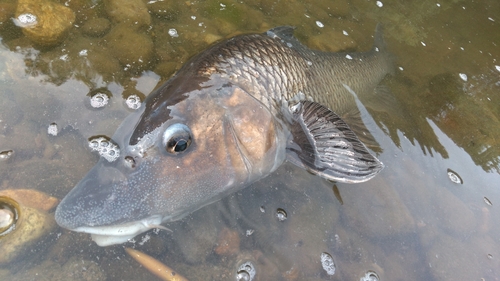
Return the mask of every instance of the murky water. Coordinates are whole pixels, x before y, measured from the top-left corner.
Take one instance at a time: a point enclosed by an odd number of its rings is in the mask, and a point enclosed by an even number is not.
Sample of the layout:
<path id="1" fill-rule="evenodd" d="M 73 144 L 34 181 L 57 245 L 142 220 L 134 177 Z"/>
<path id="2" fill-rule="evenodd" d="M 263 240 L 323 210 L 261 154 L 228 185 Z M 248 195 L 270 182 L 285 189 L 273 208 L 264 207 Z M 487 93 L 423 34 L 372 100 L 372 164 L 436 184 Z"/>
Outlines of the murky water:
<path id="1" fill-rule="evenodd" d="M 22 31 L 11 18 L 32 19 L 36 12 L 26 12 L 29 2 L 0 1 L 0 80 L 0 190 L 23 190 L 21 212 L 37 220 L 24 220 L 15 231 L 0 238 L 3 256 L 7 251 L 12 259 L 0 258 L 0 279 L 11 280 L 89 280 L 131 280 L 150 279 L 153 275 L 125 253 L 124 246 L 134 248 L 155 258 L 190 280 L 483 280 L 500 280 L 500 217 L 497 210 L 500 200 L 500 1 L 378 1 L 366 0 L 298 1 L 294 0 L 260 1 L 124 1 L 134 8 L 131 17 L 127 12 L 113 13 L 114 1 L 65 1 L 60 6 L 68 7 L 75 15 L 73 24 L 55 46 L 39 47 L 53 41 Z M 53 207 L 40 204 L 49 200 L 28 190 L 37 190 L 60 199 L 81 179 L 100 157 L 89 145 L 89 139 L 110 136 L 128 113 L 132 112 L 160 81 L 165 81 L 189 58 L 217 40 L 246 32 L 261 32 L 278 25 L 295 25 L 295 35 L 309 47 L 329 51 L 370 49 L 373 31 L 377 22 L 384 24 L 387 45 L 397 59 L 397 70 L 382 83 L 393 94 L 392 108 L 371 111 L 362 117 L 380 146 L 379 157 L 387 167 L 372 181 L 354 185 L 329 183 L 289 164 L 284 165 L 272 175 L 241 191 L 167 226 L 174 232 L 151 231 L 123 245 L 100 248 L 88 236 L 60 229 L 53 222 Z M 34 20 L 46 20 L 41 14 Z M 16 239 L 7 239 L 14 232 Z"/>

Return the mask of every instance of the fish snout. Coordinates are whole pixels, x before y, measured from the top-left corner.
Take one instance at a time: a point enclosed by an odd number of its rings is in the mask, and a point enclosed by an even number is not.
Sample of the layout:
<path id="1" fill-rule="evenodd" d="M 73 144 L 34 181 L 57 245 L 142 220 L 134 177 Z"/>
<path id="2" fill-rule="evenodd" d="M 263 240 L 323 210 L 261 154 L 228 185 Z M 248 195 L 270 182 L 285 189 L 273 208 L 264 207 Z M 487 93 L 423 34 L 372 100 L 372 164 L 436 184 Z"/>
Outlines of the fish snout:
<path id="1" fill-rule="evenodd" d="M 121 208 L 114 209 L 117 205 L 123 206 L 123 204 L 117 204 L 117 200 L 120 200 L 118 191 L 128 189 L 127 176 L 117 169 L 100 162 L 73 188 L 61 202 L 57 208 L 55 214 L 56 221 L 61 227 L 73 230 L 80 227 L 112 224 L 122 219 L 123 214 Z"/>

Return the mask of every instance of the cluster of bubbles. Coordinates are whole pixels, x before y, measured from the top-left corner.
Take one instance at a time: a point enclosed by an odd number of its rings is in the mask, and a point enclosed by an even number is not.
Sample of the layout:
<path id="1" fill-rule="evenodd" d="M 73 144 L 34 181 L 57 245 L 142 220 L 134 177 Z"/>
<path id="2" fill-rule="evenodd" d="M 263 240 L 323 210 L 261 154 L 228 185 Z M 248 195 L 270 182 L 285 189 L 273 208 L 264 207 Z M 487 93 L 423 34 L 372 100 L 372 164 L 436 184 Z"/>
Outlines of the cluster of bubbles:
<path id="1" fill-rule="evenodd" d="M 119 158 L 120 154 L 120 150 L 118 146 L 109 140 L 104 137 L 97 137 L 89 140 L 89 146 L 93 151 L 97 151 L 101 157 L 102 157 L 107 160 L 107 161 L 112 162 Z"/>
<path id="2" fill-rule="evenodd" d="M 10 158 L 14 153 L 14 151 L 12 150 L 4 150 L 6 151 L 1 151 L 0 154 L 0 160 L 6 160 Z"/>
<path id="3" fill-rule="evenodd" d="M 328 275 L 334 275 L 336 270 L 336 267 L 333 258 L 329 253 L 323 252 L 320 256 L 322 266 Z"/>
<path id="4" fill-rule="evenodd" d="M 20 14 L 18 17 L 13 19 L 14 24 L 19 27 L 23 28 L 32 27 L 38 24 L 37 18 L 36 15 L 34 15 L 30 13 L 22 13 L 24 14 Z"/>
<path id="5" fill-rule="evenodd" d="M 109 101 L 109 97 L 106 94 L 102 93 L 97 93 L 93 95 L 92 95 L 90 99 L 90 103 L 93 108 L 99 108 L 103 107 L 107 105 Z"/>
<path id="6" fill-rule="evenodd" d="M 139 96 L 135 95 L 131 95 L 125 100 L 126 104 L 129 108 L 134 110 L 138 109 L 141 105 L 141 100 Z"/>
<path id="7" fill-rule="evenodd" d="M 59 132 L 58 127 L 56 123 L 51 123 L 48 127 L 48 131 L 47 129 L 48 134 L 53 136 L 57 136 L 58 132 Z"/>
<path id="8" fill-rule="evenodd" d="M 254 266 L 250 261 L 246 261 L 239 266 L 236 275 L 236 281 L 250 281 L 254 280 L 256 273 L 255 267 Z"/>

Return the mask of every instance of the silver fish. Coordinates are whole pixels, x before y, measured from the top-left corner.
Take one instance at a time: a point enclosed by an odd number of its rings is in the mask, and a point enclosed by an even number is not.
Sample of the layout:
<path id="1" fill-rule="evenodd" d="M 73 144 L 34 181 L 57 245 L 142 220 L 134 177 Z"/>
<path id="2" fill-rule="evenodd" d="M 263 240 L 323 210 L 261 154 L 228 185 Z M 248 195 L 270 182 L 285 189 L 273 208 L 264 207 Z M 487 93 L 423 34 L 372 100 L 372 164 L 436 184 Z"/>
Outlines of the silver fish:
<path id="1" fill-rule="evenodd" d="M 339 115 L 347 112 L 356 106 L 354 95 L 372 91 L 392 68 L 392 62 L 383 42 L 380 26 L 376 29 L 374 49 L 363 53 L 332 53 L 310 50 L 293 37 L 293 27 L 278 27 L 261 34 L 242 35 L 217 43 L 193 58 L 173 77 L 149 95 L 140 109 L 126 118 L 112 139 L 120 148 L 120 157 L 113 161 L 102 158 L 60 203 L 54 215 L 59 226 L 75 231 L 89 233 L 98 245 L 103 246 L 121 243 L 162 223 L 176 220 L 252 183 L 272 173 L 286 160 L 328 180 L 350 183 L 363 182 L 372 178 L 383 168 L 383 164 L 370 153 Z"/>

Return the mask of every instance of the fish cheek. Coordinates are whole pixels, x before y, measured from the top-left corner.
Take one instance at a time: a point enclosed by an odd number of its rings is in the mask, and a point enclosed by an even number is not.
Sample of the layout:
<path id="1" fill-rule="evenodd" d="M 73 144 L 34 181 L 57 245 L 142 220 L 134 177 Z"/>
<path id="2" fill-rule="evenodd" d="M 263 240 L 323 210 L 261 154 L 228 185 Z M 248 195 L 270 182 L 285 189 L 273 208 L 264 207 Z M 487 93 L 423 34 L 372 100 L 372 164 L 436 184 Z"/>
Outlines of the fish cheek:
<path id="1" fill-rule="evenodd" d="M 274 119 L 269 111 L 260 109 L 258 110 L 245 106 L 240 106 L 232 112 L 233 121 L 232 121 L 235 134 L 240 146 L 246 156 L 251 162 L 256 163 L 262 162 L 275 146 L 276 144 L 276 132 L 274 124 Z"/>

